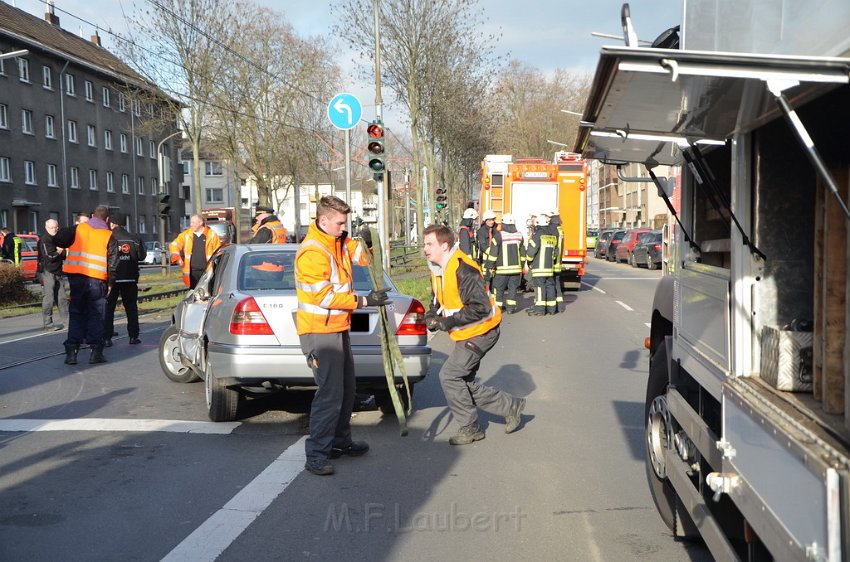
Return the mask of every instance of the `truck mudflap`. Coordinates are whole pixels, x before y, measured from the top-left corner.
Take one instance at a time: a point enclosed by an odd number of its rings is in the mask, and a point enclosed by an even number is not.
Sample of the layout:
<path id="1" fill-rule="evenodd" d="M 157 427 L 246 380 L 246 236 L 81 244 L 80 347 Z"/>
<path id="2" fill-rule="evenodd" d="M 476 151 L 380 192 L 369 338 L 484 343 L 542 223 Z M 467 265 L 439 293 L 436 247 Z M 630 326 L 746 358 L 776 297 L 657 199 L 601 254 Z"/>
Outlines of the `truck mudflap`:
<path id="1" fill-rule="evenodd" d="M 717 496 L 727 494 L 774 557 L 783 560 L 843 560 L 848 552 L 847 541 L 849 495 L 850 455 L 846 446 L 832 437 L 820 423 L 791 398 L 773 390 L 755 377 L 727 379 L 722 386 L 723 435 L 716 445 L 722 454 L 722 470 L 705 476 L 705 481 Z"/>

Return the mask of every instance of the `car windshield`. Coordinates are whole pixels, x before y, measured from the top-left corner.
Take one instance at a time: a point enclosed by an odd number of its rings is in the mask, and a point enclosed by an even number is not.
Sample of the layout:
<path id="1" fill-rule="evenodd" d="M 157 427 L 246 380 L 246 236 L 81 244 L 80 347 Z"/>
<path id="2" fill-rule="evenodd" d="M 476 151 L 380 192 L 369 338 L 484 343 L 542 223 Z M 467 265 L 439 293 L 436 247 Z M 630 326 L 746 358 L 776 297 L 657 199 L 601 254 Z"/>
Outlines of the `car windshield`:
<path id="1" fill-rule="evenodd" d="M 37 252 L 37 240 L 30 238 L 21 238 L 24 248 L 22 248 L 22 252 L 23 251 Z"/>
<path id="2" fill-rule="evenodd" d="M 238 287 L 239 291 L 262 290 L 295 290 L 294 268 L 295 252 L 288 251 L 286 252 L 252 252 L 245 254 L 242 258 L 239 266 Z M 353 265 L 353 287 L 356 292 L 368 292 L 374 288 L 367 267 Z M 389 280 L 385 277 L 385 285 L 390 286 Z"/>
<path id="3" fill-rule="evenodd" d="M 596 229 L 587 229 L 586 237 L 587 236 L 589 237 L 594 236 L 598 236 L 598 230 Z"/>

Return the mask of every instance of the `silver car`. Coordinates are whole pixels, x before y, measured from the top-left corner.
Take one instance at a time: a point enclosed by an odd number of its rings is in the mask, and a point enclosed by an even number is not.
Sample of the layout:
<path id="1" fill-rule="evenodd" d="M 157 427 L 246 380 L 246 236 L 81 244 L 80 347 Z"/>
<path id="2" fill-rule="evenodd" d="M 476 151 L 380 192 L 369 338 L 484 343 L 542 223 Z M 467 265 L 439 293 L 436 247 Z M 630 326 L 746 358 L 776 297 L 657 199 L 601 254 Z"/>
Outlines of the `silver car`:
<path id="1" fill-rule="evenodd" d="M 169 380 L 185 383 L 204 379 L 208 414 L 213 421 L 229 421 L 236 418 L 239 400 L 245 396 L 293 387 L 316 386 L 312 374 L 301 349 L 295 325 L 296 299 L 294 268 L 297 245 L 230 245 L 219 250 L 210 258 L 212 266 L 174 310 L 171 326 L 164 331 L 160 341 L 159 356 L 162 369 Z M 377 307 L 354 310 L 351 323 L 351 339 L 358 393 L 375 394 L 376 404 L 386 413 L 392 412 L 380 344 L 380 319 Z M 391 304 L 387 305 L 389 327 L 398 341 L 409 382 L 416 383 L 425 377 L 431 362 L 431 349 L 428 344 L 422 303 L 412 297 L 400 294 L 386 275 L 383 281 L 390 289 Z M 354 266 L 354 291 L 365 295 L 373 288 L 367 267 Z M 401 372 L 395 372 L 395 384 L 402 384 Z"/>

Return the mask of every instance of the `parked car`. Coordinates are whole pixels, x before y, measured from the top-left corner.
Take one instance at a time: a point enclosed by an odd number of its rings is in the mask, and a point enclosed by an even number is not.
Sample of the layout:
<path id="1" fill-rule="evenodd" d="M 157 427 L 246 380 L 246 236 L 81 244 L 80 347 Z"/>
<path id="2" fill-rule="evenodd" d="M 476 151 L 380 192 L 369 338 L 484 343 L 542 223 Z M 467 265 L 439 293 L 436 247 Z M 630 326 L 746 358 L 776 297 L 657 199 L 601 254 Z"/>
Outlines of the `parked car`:
<path id="1" fill-rule="evenodd" d="M 282 245 L 230 245 L 220 249 L 210 258 L 212 267 L 177 306 L 173 314 L 172 323 L 161 336 L 159 354 L 162 370 L 171 381 L 186 383 L 204 379 L 208 416 L 215 422 L 235 419 L 240 399 L 292 387 L 315 386 L 313 376 L 301 349 L 295 325 L 296 300 L 294 265 L 297 245 Z M 359 393 L 374 394 L 377 405 L 387 414 L 393 411 L 384 371 L 378 308 L 370 307 L 353 311 L 351 322 L 351 341 L 356 370 L 356 386 Z M 392 304 L 386 306 L 390 328 L 399 345 L 409 382 L 413 384 L 423 380 L 430 366 L 431 350 L 428 343 L 422 302 L 400 293 L 386 275 L 384 281 Z M 353 289 L 359 294 L 367 294 L 373 287 L 367 267 L 353 266 Z M 395 385 L 404 383 L 399 373 L 395 372 Z"/>
<path id="2" fill-rule="evenodd" d="M 633 267 L 637 267 L 644 266 L 651 270 L 661 267 L 662 257 L 662 244 L 663 240 L 661 231 L 650 231 L 652 232 L 642 234 L 638 242 L 633 249 L 631 259 L 631 263 Z"/>
<path id="3" fill-rule="evenodd" d="M 21 253 L 21 272 L 25 281 L 36 281 L 38 277 L 37 273 L 38 257 L 38 248 L 39 236 L 35 234 L 18 234 L 17 236 L 22 240 Z"/>
<path id="4" fill-rule="evenodd" d="M 160 242 L 149 241 L 145 242 L 146 252 L 146 258 L 140 263 L 152 265 L 162 264 L 161 259 L 163 251 Z"/>
<path id="5" fill-rule="evenodd" d="M 606 252 L 612 236 L 616 229 L 605 229 L 601 230 L 597 239 L 595 250 L 594 254 L 596 258 L 602 258 L 606 257 Z"/>
<path id="6" fill-rule="evenodd" d="M 626 233 L 626 230 L 618 230 L 613 232 L 609 241 L 608 240 L 608 245 L 605 251 L 605 257 L 606 261 L 613 262 L 616 258 L 616 252 Z"/>
<path id="7" fill-rule="evenodd" d="M 588 251 L 596 248 L 597 241 L 599 234 L 599 230 L 596 228 L 588 228 L 586 232 L 586 247 Z"/>
<path id="8" fill-rule="evenodd" d="M 615 260 L 619 263 L 629 263 L 631 259 L 631 253 L 638 239 L 638 235 L 646 232 L 650 232 L 651 228 L 634 228 L 626 231 L 626 232 L 621 242 L 616 249 Z"/>

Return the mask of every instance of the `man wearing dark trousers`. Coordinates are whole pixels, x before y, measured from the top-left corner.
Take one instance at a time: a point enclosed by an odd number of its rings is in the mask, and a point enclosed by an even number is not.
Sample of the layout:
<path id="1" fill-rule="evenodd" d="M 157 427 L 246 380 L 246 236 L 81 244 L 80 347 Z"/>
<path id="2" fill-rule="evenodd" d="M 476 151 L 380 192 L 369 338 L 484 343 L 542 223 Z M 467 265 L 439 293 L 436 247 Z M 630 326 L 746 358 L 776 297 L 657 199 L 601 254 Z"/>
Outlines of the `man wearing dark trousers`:
<path id="1" fill-rule="evenodd" d="M 350 422 L 355 396 L 355 372 L 350 340 L 350 319 L 353 310 L 367 306 L 382 306 L 388 303 L 385 291 L 371 291 L 366 297 L 354 294 L 352 264 L 369 265 L 369 254 L 359 242 L 349 239 L 345 227 L 351 209 L 343 200 L 333 196 L 321 197 L 317 207 L 316 220 L 310 224 L 308 232 L 296 255 L 295 272 L 298 303 L 296 323 L 301 346 L 318 387 L 312 402 L 309 424 L 310 435 L 305 444 L 306 470 L 316 475 L 332 475 L 335 469 L 328 459 L 344 456 L 360 456 L 370 449 L 366 442 L 352 440 Z"/>
<path id="2" fill-rule="evenodd" d="M 122 227 L 123 217 L 118 213 L 113 213 L 109 220 L 112 232 L 107 248 L 108 264 L 108 289 L 106 318 L 104 331 L 105 335 L 105 347 L 112 347 L 112 338 L 116 335 L 114 331 L 114 313 L 120 296 L 127 316 L 127 326 L 130 344 L 140 344 L 140 331 L 139 327 L 137 302 L 138 296 L 139 263 L 146 258 L 146 249 L 144 243 L 138 235 L 132 234 Z"/>
<path id="3" fill-rule="evenodd" d="M 38 261 L 37 270 L 43 290 L 42 312 L 44 329 L 48 331 L 57 331 L 67 324 L 69 312 L 68 305 L 68 300 L 65 289 L 62 265 L 65 258 L 65 248 L 57 247 L 52 237 L 59 231 L 59 222 L 54 219 L 50 219 L 45 222 L 45 231 L 40 237 L 38 247 Z M 61 323 L 54 323 L 53 316 L 53 307 L 58 306 Z"/>
<path id="4" fill-rule="evenodd" d="M 505 433 L 511 433 L 519 427 L 526 401 L 500 390 L 480 384 L 476 379 L 481 360 L 497 343 L 500 333 L 501 312 L 485 288 L 482 273 L 477 264 L 455 244 L 452 231 L 443 225 L 431 225 L 424 230 L 424 253 L 430 264 L 433 297 L 429 311 L 425 314 L 426 325 L 430 331 L 445 330 L 454 342 L 454 347 L 439 373 L 439 379 L 450 411 L 460 426 L 459 431 L 448 440 L 451 445 L 465 445 L 484 439 L 485 435 L 477 420 L 477 408 L 506 418 Z"/>
<path id="5" fill-rule="evenodd" d="M 71 299 L 69 310 L 69 324 L 68 337 L 64 342 L 66 352 L 65 363 L 71 365 L 77 364 L 77 354 L 82 343 L 89 343 L 92 351 L 89 364 L 107 362 L 103 354 L 107 288 L 107 247 L 111 232 L 108 222 L 109 218 L 108 208 L 99 205 L 88 222 L 61 229 L 54 237 L 54 241 L 57 246 L 67 248 L 67 255 L 63 269 L 69 280 Z"/>

